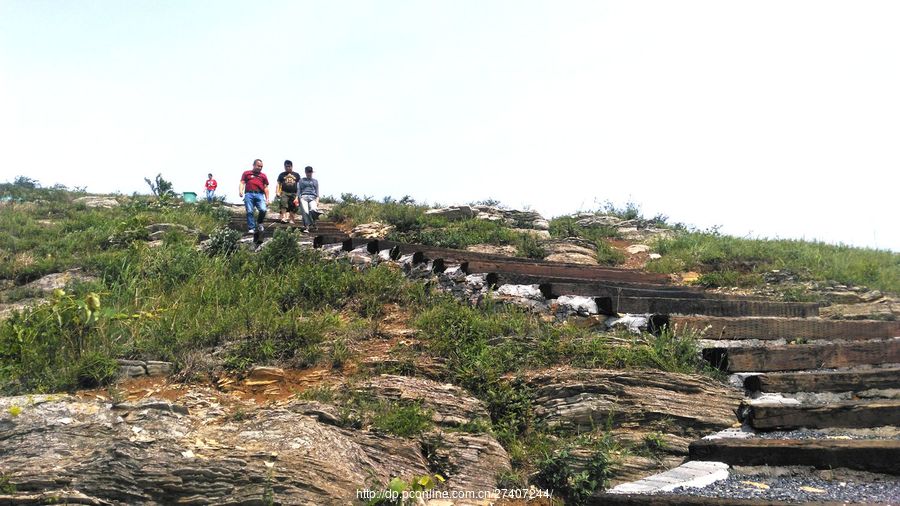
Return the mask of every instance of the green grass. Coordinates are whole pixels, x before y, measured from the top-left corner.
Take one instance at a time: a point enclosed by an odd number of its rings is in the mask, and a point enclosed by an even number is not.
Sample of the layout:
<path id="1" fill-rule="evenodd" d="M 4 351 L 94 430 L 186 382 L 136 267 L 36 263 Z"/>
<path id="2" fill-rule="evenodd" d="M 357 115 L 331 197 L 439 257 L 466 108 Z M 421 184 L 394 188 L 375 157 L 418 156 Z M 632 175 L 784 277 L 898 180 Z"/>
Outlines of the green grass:
<path id="1" fill-rule="evenodd" d="M 860 285 L 894 293 L 900 293 L 900 253 L 816 242 L 789 240 L 744 239 L 726 236 L 713 232 L 693 232 L 678 233 L 674 238 L 657 240 L 654 250 L 663 255 L 663 259 L 648 264 L 648 269 L 657 272 L 668 273 L 689 270 L 702 272 L 701 283 L 711 286 L 758 286 L 763 283 L 761 274 L 772 269 L 787 270 L 797 273 L 804 279 L 825 282 Z"/>

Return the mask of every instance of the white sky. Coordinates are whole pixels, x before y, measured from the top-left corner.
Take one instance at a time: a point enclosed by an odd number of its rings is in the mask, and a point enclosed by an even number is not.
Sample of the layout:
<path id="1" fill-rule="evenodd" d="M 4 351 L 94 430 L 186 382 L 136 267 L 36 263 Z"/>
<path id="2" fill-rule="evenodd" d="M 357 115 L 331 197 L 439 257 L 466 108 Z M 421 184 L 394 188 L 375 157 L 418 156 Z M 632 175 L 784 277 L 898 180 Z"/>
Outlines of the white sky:
<path id="1" fill-rule="evenodd" d="M 595 207 L 606 200 L 638 203 L 647 217 L 659 213 L 700 228 L 722 225 L 722 232 L 740 236 L 814 239 L 900 251 L 897 202 L 900 177 L 900 2 L 764 1 L 657 2 L 436 0 L 310 1 L 0 0 L 0 182 L 25 174 L 47 185 L 86 186 L 90 192 L 148 192 L 144 179 L 161 172 L 180 191 L 200 191 L 208 171 L 214 173 L 223 192 L 236 201 L 238 177 L 259 156 L 273 180 L 287 157 L 298 167 L 313 165 L 324 194 L 390 195 L 447 204 L 494 198 L 514 207 L 530 206 L 549 217 Z"/>

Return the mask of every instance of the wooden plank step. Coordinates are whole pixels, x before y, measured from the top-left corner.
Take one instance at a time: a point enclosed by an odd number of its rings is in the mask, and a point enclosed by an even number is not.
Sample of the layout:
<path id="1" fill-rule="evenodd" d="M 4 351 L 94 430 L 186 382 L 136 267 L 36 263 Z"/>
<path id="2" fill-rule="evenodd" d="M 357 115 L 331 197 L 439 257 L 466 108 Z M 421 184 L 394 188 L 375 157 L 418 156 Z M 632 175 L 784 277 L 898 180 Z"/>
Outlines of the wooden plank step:
<path id="1" fill-rule="evenodd" d="M 498 283 L 503 284 L 537 284 L 552 298 L 556 298 L 562 295 L 567 295 L 611 297 L 655 297 L 685 299 L 718 299 L 741 300 L 762 300 L 757 298 L 730 297 L 696 288 L 667 285 L 617 282 L 598 282 L 574 278 L 561 278 L 508 274 L 499 276 Z"/>
<path id="2" fill-rule="evenodd" d="M 723 462 L 732 465 L 755 466 L 759 465 L 778 466 L 810 466 L 821 469 L 844 468 L 896 475 L 900 474 L 900 440 L 792 440 L 751 438 L 700 439 L 689 445 L 690 460 L 709 460 Z"/>
<path id="3" fill-rule="evenodd" d="M 741 412 L 745 414 L 745 419 L 755 430 L 791 430 L 801 428 L 828 428 L 832 427 L 851 428 L 867 428 L 891 425 L 900 425 L 900 401 L 890 400 L 878 400 L 876 401 L 846 401 L 830 403 L 826 405 L 750 404 L 742 406 Z"/>
<path id="4" fill-rule="evenodd" d="M 687 299 L 652 297 L 613 297 L 613 301 L 615 310 L 619 313 L 642 313 L 696 315 L 727 316 L 759 316 L 800 317 L 817 316 L 819 306 L 815 303 L 800 303 L 745 300 L 710 299 Z"/>
<path id="5" fill-rule="evenodd" d="M 751 391 L 774 392 L 834 392 L 861 391 L 871 389 L 883 389 L 900 388 L 900 368 L 885 368 L 854 371 L 820 371 L 792 373 L 768 373 L 746 377 L 744 387 Z"/>
<path id="6" fill-rule="evenodd" d="M 651 283 L 665 283 L 670 280 L 666 275 L 615 268 L 578 264 L 552 262 L 523 258 L 509 257 L 415 244 L 400 243 L 379 240 L 380 248 L 398 247 L 403 254 L 421 252 L 431 259 L 441 258 L 448 262 L 460 263 L 468 261 L 469 273 L 492 273 L 523 274 L 569 277 L 596 280 L 608 280 Z"/>
<path id="7" fill-rule="evenodd" d="M 671 324 L 681 329 L 705 330 L 704 337 L 708 339 L 793 339 L 819 340 L 838 339 L 859 340 L 896 337 L 900 336 L 900 321 L 852 320 L 830 320 L 815 318 L 769 318 L 765 317 L 733 318 L 702 316 L 678 316 L 671 318 Z"/>
<path id="8" fill-rule="evenodd" d="M 865 364 L 874 365 L 900 363 L 900 339 L 838 343 L 745 347 L 707 348 L 702 351 L 706 360 L 728 372 L 749 372 L 792 371 L 825 368 L 839 368 Z"/>

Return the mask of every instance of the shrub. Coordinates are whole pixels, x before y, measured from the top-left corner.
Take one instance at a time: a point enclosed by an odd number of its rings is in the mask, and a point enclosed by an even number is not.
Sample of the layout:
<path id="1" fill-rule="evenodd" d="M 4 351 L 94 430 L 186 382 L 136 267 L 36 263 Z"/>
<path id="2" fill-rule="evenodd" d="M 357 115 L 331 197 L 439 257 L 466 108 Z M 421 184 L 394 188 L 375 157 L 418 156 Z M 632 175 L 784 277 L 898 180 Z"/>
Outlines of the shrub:
<path id="1" fill-rule="evenodd" d="M 566 497 L 566 504 L 582 505 L 598 490 L 605 489 L 613 471 L 615 461 L 614 454 L 620 449 L 608 432 L 598 440 L 588 440 L 580 439 L 551 451 L 545 451 L 539 458 L 537 463 L 538 471 L 533 480 L 538 484 Z M 578 447 L 587 453 L 586 462 L 572 452 Z"/>
<path id="2" fill-rule="evenodd" d="M 301 249 L 298 242 L 299 238 L 298 233 L 293 230 L 277 229 L 274 234 L 272 240 L 268 242 L 256 256 L 257 263 L 262 269 L 269 270 L 295 265 L 300 261 Z"/>
<path id="3" fill-rule="evenodd" d="M 543 259 L 548 254 L 538 238 L 530 234 L 523 233 L 520 238 L 517 249 L 517 254 L 523 257 L 539 259 Z"/>
<path id="4" fill-rule="evenodd" d="M 174 196 L 173 185 L 172 183 L 162 178 L 161 174 L 157 174 L 154 181 L 145 177 L 144 180 L 150 188 L 152 193 L 157 197 Z"/>
<path id="5" fill-rule="evenodd" d="M 222 255 L 227 256 L 232 254 L 237 250 L 241 234 L 240 232 L 226 227 L 219 227 L 210 236 L 204 246 L 204 251 L 211 255 Z"/>

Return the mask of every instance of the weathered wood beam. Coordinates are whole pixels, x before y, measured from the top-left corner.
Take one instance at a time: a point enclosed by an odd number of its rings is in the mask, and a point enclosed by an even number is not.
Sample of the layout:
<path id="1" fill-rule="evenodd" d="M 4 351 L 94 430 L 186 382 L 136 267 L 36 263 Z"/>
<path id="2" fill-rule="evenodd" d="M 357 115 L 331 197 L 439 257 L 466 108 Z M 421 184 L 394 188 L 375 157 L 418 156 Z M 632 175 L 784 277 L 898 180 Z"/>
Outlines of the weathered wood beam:
<path id="1" fill-rule="evenodd" d="M 711 460 L 724 462 L 730 465 L 807 466 L 824 469 L 839 468 L 846 468 L 886 474 L 900 474 L 900 440 L 789 440 L 753 438 L 743 439 L 719 439 L 694 441 L 689 447 L 689 455 L 692 460 Z"/>
<path id="2" fill-rule="evenodd" d="M 824 405 L 802 405 L 750 404 L 742 412 L 746 413 L 746 419 L 753 428 L 760 430 L 790 430 L 800 428 L 828 428 L 832 427 L 857 428 L 880 427 L 890 425 L 900 425 L 900 401 L 887 400 L 883 401 L 855 401 L 831 403 Z"/>
<path id="3" fill-rule="evenodd" d="M 748 300 L 704 299 L 693 298 L 689 299 L 652 297 L 619 297 L 612 299 L 616 305 L 615 309 L 620 313 L 640 313 L 727 316 L 767 316 L 790 317 L 805 317 L 818 315 L 818 304 L 812 303 L 795 303 Z"/>
<path id="4" fill-rule="evenodd" d="M 858 340 L 895 337 L 900 336 L 900 321 L 853 320 L 829 320 L 817 318 L 768 318 L 764 317 L 742 318 L 721 318 L 706 316 L 672 316 L 672 324 L 677 325 L 679 329 L 687 329 L 704 330 L 704 336 L 709 339 L 819 339 L 823 340 L 840 339 Z"/>
<path id="5" fill-rule="evenodd" d="M 704 357 L 717 366 L 729 372 L 753 372 L 788 371 L 827 368 L 837 368 L 867 364 L 871 365 L 900 363 L 900 339 L 889 340 L 839 343 L 788 345 L 757 347 L 708 348 L 703 350 Z"/>
<path id="6" fill-rule="evenodd" d="M 769 373 L 746 377 L 744 387 L 751 391 L 774 392 L 832 392 L 861 391 L 871 389 L 881 389 L 900 388 L 900 368 L 887 368 L 856 371 L 830 371 L 791 373 Z"/>

